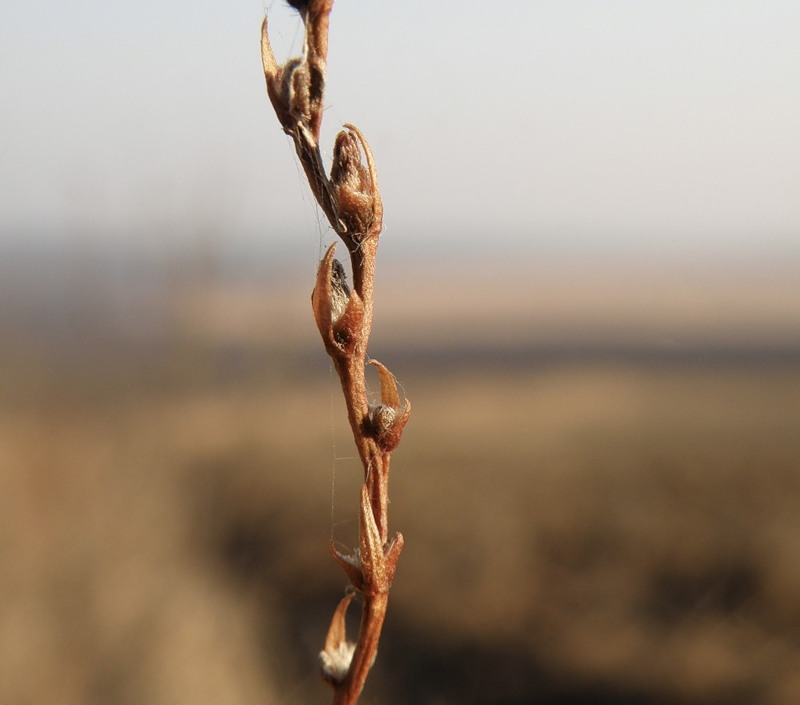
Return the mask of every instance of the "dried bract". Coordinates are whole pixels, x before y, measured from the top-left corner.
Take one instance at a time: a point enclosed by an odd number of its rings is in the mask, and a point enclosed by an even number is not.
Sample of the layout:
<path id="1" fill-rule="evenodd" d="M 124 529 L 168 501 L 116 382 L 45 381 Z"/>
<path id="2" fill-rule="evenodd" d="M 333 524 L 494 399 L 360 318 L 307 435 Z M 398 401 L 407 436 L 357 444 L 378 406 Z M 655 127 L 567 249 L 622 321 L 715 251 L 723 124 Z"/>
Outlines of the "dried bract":
<path id="1" fill-rule="evenodd" d="M 330 179 L 337 202 L 341 221 L 349 238 L 357 244 L 368 236 L 378 236 L 382 226 L 382 205 L 372 153 L 364 136 L 353 125 L 346 125 L 347 129 L 337 135 L 334 147 L 333 162 Z M 368 166 L 364 166 L 361 159 L 361 148 L 367 154 Z"/>
<path id="2" fill-rule="evenodd" d="M 375 438 L 381 448 L 385 452 L 391 452 L 399 443 L 405 426 L 410 416 L 411 404 L 407 399 L 401 411 L 396 380 L 386 367 L 377 361 L 372 359 L 369 364 L 375 367 L 378 372 L 381 386 L 381 404 L 370 407 L 368 430 Z"/>
<path id="3" fill-rule="evenodd" d="M 356 645 L 346 639 L 346 627 L 345 618 L 347 609 L 353 597 L 353 593 L 348 593 L 340 602 L 335 611 L 326 638 L 324 648 L 319 654 L 320 667 L 324 679 L 335 687 L 343 682 L 347 675 L 354 655 Z"/>
<path id="4" fill-rule="evenodd" d="M 318 268 L 316 285 L 312 293 L 312 308 L 317 325 L 329 354 L 336 357 L 352 352 L 361 337 L 364 317 L 364 305 L 359 295 L 347 286 L 343 266 L 335 257 L 335 243 L 330 246 Z"/>

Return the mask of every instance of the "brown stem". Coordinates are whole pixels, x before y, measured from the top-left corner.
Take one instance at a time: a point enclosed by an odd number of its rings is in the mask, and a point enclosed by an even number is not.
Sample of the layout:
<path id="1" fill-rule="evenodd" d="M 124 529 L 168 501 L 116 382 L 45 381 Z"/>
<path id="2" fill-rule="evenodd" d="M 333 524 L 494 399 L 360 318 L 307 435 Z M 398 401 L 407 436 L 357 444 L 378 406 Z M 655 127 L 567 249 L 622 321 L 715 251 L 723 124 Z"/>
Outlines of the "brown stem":
<path id="1" fill-rule="evenodd" d="M 368 343 L 372 325 L 375 263 L 383 211 L 372 152 L 362 132 L 347 123 L 336 139 L 330 179 L 324 171 L 319 146 L 325 82 L 329 19 L 334 0 L 293 0 L 305 20 L 306 38 L 303 56 L 279 66 L 269 42 L 266 19 L 262 27 L 262 60 L 269 96 L 282 127 L 292 139 L 312 192 L 336 233 L 348 248 L 352 267 L 353 291 L 346 289 L 341 264 L 334 259 L 334 246 L 330 248 L 319 268 L 311 306 L 326 349 L 338 372 L 353 437 L 365 472 L 361 493 L 358 548 L 345 555 L 332 547 L 334 557 L 341 564 L 362 599 L 362 614 L 355 646 L 346 641 L 345 614 L 353 594 L 348 594 L 336 608 L 321 657 L 323 676 L 335 688 L 334 705 L 355 705 L 374 661 L 388 603 L 388 594 L 403 544 L 400 533 L 389 542 L 388 519 L 388 488 L 391 453 L 398 443 L 411 409 L 408 401 L 401 410 L 395 379 L 383 365 L 374 361 L 381 383 L 381 404 L 369 405 L 365 373 Z"/>
<path id="2" fill-rule="evenodd" d="M 390 462 L 390 453 L 378 455 L 370 470 L 370 476 L 367 480 L 367 487 L 374 516 L 382 544 L 386 544 L 388 540 L 388 489 Z"/>
<path id="3" fill-rule="evenodd" d="M 376 441 L 369 436 L 368 426 L 369 422 L 369 409 L 367 398 L 364 361 L 353 355 L 340 360 L 334 357 L 335 367 L 339 376 L 348 414 L 348 418 L 363 468 L 375 520 L 378 527 L 382 543 L 386 543 L 388 539 L 388 485 L 391 454 L 381 451 Z"/>
<path id="4" fill-rule="evenodd" d="M 365 311 L 364 322 L 362 326 L 363 344 L 357 353 L 364 361 L 366 354 L 366 347 L 371 330 L 373 310 L 375 259 L 377 252 L 378 240 L 377 236 L 369 238 L 350 254 L 353 273 L 353 288 L 359 295 L 364 303 Z"/>
<path id="5" fill-rule="evenodd" d="M 338 220 L 334 198 L 331 192 L 329 181 L 325 175 L 321 156 L 318 145 L 310 141 L 307 134 L 300 133 L 294 140 L 296 152 L 306 175 L 307 180 L 314 196 L 325 214 L 332 227 L 338 232 L 340 228 Z"/>
<path id="6" fill-rule="evenodd" d="M 357 702 L 375 658 L 388 604 L 388 592 L 372 596 L 365 596 L 363 601 L 361 618 L 356 649 L 347 676 L 337 687 L 333 701 L 333 705 L 352 705 Z"/>

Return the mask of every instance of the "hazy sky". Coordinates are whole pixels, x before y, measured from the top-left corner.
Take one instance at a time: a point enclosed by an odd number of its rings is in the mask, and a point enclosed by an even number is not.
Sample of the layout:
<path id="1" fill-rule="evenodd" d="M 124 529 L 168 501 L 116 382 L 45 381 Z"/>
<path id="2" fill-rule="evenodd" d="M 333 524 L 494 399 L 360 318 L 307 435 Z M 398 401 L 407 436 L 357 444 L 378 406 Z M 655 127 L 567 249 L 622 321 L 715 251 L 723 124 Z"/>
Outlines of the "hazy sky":
<path id="1" fill-rule="evenodd" d="M 493 248 L 504 241 L 608 245 L 623 243 L 797 250 L 800 234 L 800 3 L 795 0 L 552 0 L 536 2 L 480 2 L 336 0 L 332 21 L 325 150 L 341 122 L 357 123 L 374 146 L 385 203 L 387 235 L 411 243 L 481 238 Z M 300 232 L 315 233 L 320 228 L 287 138 L 281 133 L 265 94 L 258 44 L 261 15 L 273 16 L 272 35 L 284 56 L 300 47 L 301 24 L 278 0 L 237 2 L 159 0 L 59 3 L 5 0 L 0 25 L 0 233 L 58 237 L 85 232 L 106 238 L 194 233 L 284 241 Z"/>

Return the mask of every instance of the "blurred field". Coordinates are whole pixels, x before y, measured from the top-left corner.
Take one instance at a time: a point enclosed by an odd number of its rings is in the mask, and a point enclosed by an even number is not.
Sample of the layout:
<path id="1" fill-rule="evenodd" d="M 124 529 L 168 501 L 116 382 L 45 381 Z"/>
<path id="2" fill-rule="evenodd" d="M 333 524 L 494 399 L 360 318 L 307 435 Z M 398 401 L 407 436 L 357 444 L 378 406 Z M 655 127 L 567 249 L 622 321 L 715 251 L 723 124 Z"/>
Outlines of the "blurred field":
<path id="1" fill-rule="evenodd" d="M 364 704 L 793 705 L 800 700 L 800 298 L 789 277 L 766 277 L 708 291 L 641 276 L 620 289 L 618 274 L 597 278 L 586 272 L 527 279 L 482 270 L 490 294 L 477 296 L 462 288 L 434 289 L 435 276 L 415 271 L 405 308 L 398 307 L 410 272 L 386 274 L 372 351 L 395 372 L 415 406 L 393 466 L 391 526 L 406 536 L 379 658 L 363 699 Z M 327 702 L 314 666 L 328 620 L 345 583 L 328 554 L 329 539 L 353 542 L 358 475 L 338 390 L 316 336 L 307 301 L 313 267 L 244 280 L 194 265 L 156 272 L 130 261 L 116 269 L 80 258 L 79 264 L 6 262 L 0 286 L 0 702 L 6 705 L 177 705 Z"/>

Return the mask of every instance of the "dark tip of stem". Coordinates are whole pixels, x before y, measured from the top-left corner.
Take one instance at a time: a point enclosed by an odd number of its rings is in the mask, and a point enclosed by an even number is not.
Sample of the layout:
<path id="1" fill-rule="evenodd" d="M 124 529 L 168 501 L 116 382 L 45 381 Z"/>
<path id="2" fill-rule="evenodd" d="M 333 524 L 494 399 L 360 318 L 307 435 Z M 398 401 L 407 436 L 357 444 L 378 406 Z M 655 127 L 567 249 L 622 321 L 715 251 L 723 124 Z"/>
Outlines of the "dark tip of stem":
<path id="1" fill-rule="evenodd" d="M 305 12 L 310 4 L 310 0 L 286 0 L 288 5 L 296 10 L 301 13 Z"/>

